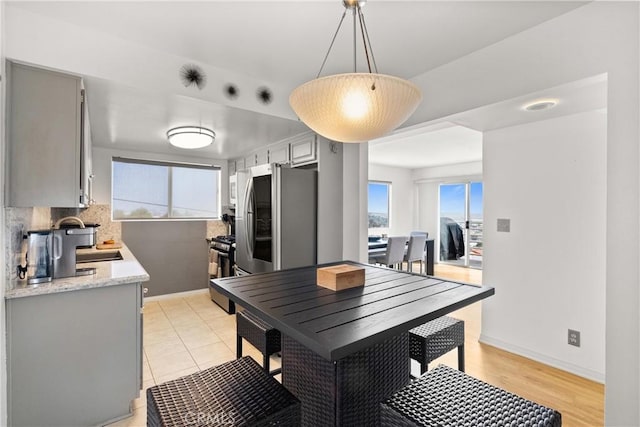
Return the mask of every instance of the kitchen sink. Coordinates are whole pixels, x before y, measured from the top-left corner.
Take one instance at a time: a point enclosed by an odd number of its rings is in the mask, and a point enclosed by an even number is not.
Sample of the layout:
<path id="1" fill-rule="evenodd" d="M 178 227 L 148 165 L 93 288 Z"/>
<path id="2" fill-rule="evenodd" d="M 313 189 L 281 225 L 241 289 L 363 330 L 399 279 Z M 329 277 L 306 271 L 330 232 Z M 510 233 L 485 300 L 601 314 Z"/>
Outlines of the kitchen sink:
<path id="1" fill-rule="evenodd" d="M 76 264 L 94 262 L 114 261 L 123 260 L 122 254 L 118 251 L 98 251 L 100 252 L 80 253 L 76 254 Z"/>

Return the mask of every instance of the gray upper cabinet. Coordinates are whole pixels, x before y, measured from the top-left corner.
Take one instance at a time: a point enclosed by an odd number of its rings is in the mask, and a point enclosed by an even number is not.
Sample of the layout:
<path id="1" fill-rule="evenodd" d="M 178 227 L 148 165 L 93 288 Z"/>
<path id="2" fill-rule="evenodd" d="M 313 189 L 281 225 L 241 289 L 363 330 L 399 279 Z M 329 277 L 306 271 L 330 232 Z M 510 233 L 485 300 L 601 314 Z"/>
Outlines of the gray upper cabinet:
<path id="1" fill-rule="evenodd" d="M 265 148 L 256 152 L 256 164 L 259 165 L 270 163 L 269 155 L 269 151 Z"/>
<path id="2" fill-rule="evenodd" d="M 290 142 L 290 158 L 292 166 L 297 166 L 310 163 L 313 163 L 317 161 L 317 138 L 315 133 L 311 134 L 307 134 Z"/>
<path id="3" fill-rule="evenodd" d="M 269 150 L 269 162 L 272 163 L 284 164 L 289 163 L 289 144 L 281 144 L 275 147 L 271 147 Z"/>
<path id="4" fill-rule="evenodd" d="M 7 61 L 8 82 L 7 105 L 8 140 L 7 147 L 7 206 L 22 207 L 42 206 L 49 207 L 81 207 L 89 203 L 88 185 L 91 175 L 89 168 L 90 148 L 89 140 L 84 138 L 86 127 L 84 96 L 80 77 L 37 68 Z"/>
<path id="5" fill-rule="evenodd" d="M 245 159 L 243 158 L 241 159 L 237 159 L 235 163 L 236 163 L 236 171 L 242 171 L 246 169 L 245 164 Z"/>
<path id="6" fill-rule="evenodd" d="M 257 165 L 257 156 L 255 153 L 245 157 L 244 162 L 245 168 L 247 169 L 253 167 Z"/>

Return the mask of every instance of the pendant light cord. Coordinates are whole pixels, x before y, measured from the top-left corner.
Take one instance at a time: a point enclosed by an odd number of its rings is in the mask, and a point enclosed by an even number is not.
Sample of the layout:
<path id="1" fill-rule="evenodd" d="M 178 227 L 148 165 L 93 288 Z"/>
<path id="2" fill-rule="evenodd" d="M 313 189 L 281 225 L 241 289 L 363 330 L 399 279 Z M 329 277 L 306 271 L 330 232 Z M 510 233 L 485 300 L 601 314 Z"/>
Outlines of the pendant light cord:
<path id="1" fill-rule="evenodd" d="M 328 50 L 325 56 L 319 71 L 317 75 L 316 74 L 316 79 L 319 77 L 322 72 L 335 41 L 343 22 L 346 15 L 347 9 L 345 8 L 335 33 L 333 37 Z"/>
<path id="2" fill-rule="evenodd" d="M 354 7 L 353 40 L 353 53 L 354 73 L 357 73 L 357 66 L 356 55 L 357 57 L 356 47 L 357 29 L 356 16 L 359 23 L 364 47 L 365 56 L 367 61 L 368 73 L 373 74 L 371 63 L 373 63 L 373 69 L 377 75 L 378 71 L 377 66 L 371 45 L 366 25 L 363 14 L 359 5 L 357 3 Z M 316 79 L 320 77 L 328 58 L 345 18 L 348 9 L 346 7 L 340 19 L 337 29 L 334 34 L 329 47 L 326 53 L 319 71 L 316 76 Z"/>
<path id="3" fill-rule="evenodd" d="M 371 65 L 369 57 L 369 53 L 370 53 L 374 68 L 376 74 L 378 74 L 377 64 L 376 63 L 368 32 L 364 18 L 364 14 L 362 12 L 360 7 L 358 7 L 358 14 L 360 22 L 361 32 L 363 38 L 363 42 L 369 71 L 369 73 L 372 73 Z"/>

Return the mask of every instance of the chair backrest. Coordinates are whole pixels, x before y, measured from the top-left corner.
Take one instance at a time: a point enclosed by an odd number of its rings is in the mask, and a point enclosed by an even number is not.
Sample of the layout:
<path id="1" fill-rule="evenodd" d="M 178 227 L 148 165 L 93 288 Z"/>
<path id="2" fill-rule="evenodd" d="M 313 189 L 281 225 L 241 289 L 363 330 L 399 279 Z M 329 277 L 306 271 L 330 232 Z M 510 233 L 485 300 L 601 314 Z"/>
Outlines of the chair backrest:
<path id="1" fill-rule="evenodd" d="M 410 236 L 407 252 L 406 261 L 413 261 L 422 260 L 424 257 L 424 253 L 426 244 L 427 236 L 424 234 L 418 234 Z"/>
<path id="2" fill-rule="evenodd" d="M 423 235 L 425 236 L 425 239 L 427 239 L 429 234 L 428 232 L 420 231 L 412 231 L 410 234 L 410 236 Z"/>
<path id="3" fill-rule="evenodd" d="M 387 243 L 387 248 L 386 252 L 385 265 L 390 265 L 395 264 L 402 263 L 404 259 L 405 246 L 409 238 L 405 236 L 395 236 L 393 237 L 389 237 Z"/>

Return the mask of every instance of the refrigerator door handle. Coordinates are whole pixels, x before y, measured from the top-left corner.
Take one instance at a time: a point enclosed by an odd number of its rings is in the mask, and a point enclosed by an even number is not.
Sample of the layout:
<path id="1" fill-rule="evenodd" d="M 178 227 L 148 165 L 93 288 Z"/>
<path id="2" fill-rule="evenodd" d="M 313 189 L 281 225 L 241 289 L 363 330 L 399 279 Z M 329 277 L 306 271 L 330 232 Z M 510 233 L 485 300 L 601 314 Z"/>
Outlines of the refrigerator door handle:
<path id="1" fill-rule="evenodd" d="M 254 223 L 255 219 L 254 210 L 254 193 L 252 176 L 248 178 L 246 194 L 244 203 L 245 217 L 245 225 L 246 239 L 245 243 L 247 247 L 247 251 L 250 259 L 253 259 L 253 251 L 255 244 L 255 228 Z"/>

